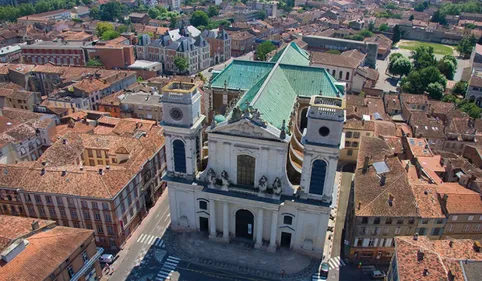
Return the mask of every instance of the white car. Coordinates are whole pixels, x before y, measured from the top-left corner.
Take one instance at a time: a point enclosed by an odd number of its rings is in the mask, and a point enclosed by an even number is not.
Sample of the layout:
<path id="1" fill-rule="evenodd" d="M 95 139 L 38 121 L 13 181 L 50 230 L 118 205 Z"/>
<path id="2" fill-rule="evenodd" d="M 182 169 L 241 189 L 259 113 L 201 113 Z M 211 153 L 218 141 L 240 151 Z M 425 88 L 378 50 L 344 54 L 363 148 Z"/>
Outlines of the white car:
<path id="1" fill-rule="evenodd" d="M 99 259 L 100 262 L 103 263 L 112 263 L 114 260 L 114 258 L 112 254 L 103 254 Z"/>
<path id="2" fill-rule="evenodd" d="M 383 271 L 379 270 L 373 270 L 371 273 L 371 277 L 375 279 L 381 279 L 385 278 L 386 274 Z"/>

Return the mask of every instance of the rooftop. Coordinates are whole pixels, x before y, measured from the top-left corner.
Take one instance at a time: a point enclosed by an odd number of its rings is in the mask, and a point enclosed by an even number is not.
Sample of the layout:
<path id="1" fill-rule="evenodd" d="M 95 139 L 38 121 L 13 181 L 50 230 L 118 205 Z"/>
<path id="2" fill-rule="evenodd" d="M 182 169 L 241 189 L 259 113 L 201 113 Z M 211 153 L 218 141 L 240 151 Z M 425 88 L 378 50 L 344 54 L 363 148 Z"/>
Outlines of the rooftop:
<path id="1" fill-rule="evenodd" d="M 55 221 L 43 220 L 13 216 L 0 215 L 0 252 L 1 252 L 16 239 L 29 236 L 35 231 L 32 227 L 32 223 L 37 222 L 38 224 L 38 230 L 40 230 L 49 227 L 55 226 Z"/>

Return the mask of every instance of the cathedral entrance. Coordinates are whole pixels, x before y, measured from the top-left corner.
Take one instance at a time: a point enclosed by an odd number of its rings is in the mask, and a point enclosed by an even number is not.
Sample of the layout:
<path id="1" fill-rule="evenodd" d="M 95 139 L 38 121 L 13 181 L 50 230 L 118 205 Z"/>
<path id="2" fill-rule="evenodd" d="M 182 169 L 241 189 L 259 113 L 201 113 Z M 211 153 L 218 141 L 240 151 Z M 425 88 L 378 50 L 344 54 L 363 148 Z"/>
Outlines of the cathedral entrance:
<path id="1" fill-rule="evenodd" d="M 208 229 L 209 223 L 208 218 L 203 217 L 199 217 L 199 221 L 200 229 L 201 232 L 208 232 L 209 227 Z"/>
<path id="2" fill-rule="evenodd" d="M 254 227 L 254 216 L 250 211 L 246 210 L 238 210 L 236 213 L 236 237 L 249 239 L 251 240 L 253 239 Z"/>
<path id="3" fill-rule="evenodd" d="M 281 247 L 290 248 L 291 244 L 291 233 L 283 232 L 281 232 L 281 241 L 280 245 Z"/>

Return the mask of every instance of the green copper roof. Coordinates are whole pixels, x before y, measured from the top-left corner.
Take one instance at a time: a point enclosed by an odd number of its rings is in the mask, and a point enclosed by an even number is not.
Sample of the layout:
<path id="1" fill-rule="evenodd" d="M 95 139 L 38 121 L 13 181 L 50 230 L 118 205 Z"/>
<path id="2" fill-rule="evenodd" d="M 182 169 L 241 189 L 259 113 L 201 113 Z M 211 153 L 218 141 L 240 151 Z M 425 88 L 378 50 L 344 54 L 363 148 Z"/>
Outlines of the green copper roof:
<path id="1" fill-rule="evenodd" d="M 224 88 L 226 82 L 227 89 L 234 89 L 249 90 L 261 79 L 268 73 L 271 71 L 275 64 L 270 62 L 249 61 L 237 60 L 232 60 L 234 61 L 212 80 L 211 85 L 214 88 Z"/>
<path id="2" fill-rule="evenodd" d="M 239 61 L 235 60 L 213 80 L 212 87 L 224 87 L 224 79 L 230 88 L 246 90 L 245 94 L 238 101 L 237 106 L 244 110 L 248 105 L 259 110 L 263 119 L 280 130 L 284 119 L 287 125 L 294 105 L 298 96 L 303 97 L 310 97 L 314 95 L 320 95 L 334 97 L 343 95 L 335 85 L 336 81 L 324 68 L 313 67 L 309 66 L 309 57 L 305 50 L 301 50 L 295 43 L 291 43 L 286 47 L 274 56 L 271 62 L 255 62 Z M 231 85 L 239 85 L 232 88 Z"/>
<path id="3" fill-rule="evenodd" d="M 278 60 L 281 64 L 285 64 L 300 65 L 309 66 L 310 62 L 309 55 L 306 51 L 300 48 L 294 43 L 290 43 L 289 45 L 285 47 L 282 51 L 278 52 L 271 60 L 271 62 L 278 62 Z M 281 57 L 281 62 L 280 60 Z"/>

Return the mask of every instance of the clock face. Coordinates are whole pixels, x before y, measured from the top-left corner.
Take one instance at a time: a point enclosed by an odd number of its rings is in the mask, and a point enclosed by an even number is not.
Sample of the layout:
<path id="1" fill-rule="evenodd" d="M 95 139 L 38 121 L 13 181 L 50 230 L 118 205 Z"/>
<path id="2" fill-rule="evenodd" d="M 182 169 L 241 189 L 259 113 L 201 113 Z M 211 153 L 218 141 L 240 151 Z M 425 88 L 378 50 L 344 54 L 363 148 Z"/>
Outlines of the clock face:
<path id="1" fill-rule="evenodd" d="M 173 120 L 178 121 L 182 119 L 183 115 L 183 113 L 181 109 L 177 108 L 174 108 L 170 110 L 170 115 Z"/>

